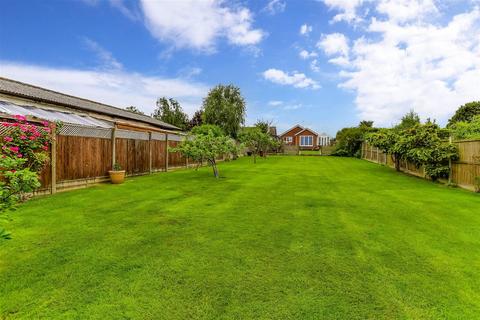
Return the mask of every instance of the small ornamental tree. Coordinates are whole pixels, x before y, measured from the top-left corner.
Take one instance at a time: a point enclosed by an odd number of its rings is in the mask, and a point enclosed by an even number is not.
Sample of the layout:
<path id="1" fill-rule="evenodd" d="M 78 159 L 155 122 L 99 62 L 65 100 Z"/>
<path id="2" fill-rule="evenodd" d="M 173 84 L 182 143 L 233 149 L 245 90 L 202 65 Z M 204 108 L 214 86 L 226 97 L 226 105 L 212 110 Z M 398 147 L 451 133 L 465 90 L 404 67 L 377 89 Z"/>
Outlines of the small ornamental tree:
<path id="1" fill-rule="evenodd" d="M 172 152 L 179 152 L 184 156 L 189 158 L 199 163 L 206 161 L 212 167 L 215 178 L 218 178 L 219 176 L 216 160 L 219 156 L 230 153 L 235 152 L 237 148 L 233 139 L 218 133 L 222 130 L 215 126 L 210 126 L 206 128 L 201 128 L 204 126 L 201 126 L 196 130 L 197 134 L 190 133 L 182 143 L 177 148 L 172 148 Z"/>
<path id="2" fill-rule="evenodd" d="M 253 155 L 254 163 L 256 163 L 256 156 L 262 153 L 266 156 L 266 152 L 269 148 L 276 147 L 276 141 L 268 134 L 264 132 L 258 127 L 252 127 L 254 128 L 243 129 L 239 136 L 239 139 L 245 146 L 249 148 Z"/>
<path id="3" fill-rule="evenodd" d="M 15 116 L 16 122 L 6 122 L 2 123 L 2 127 L 6 129 L 7 134 L 0 138 L 0 214 L 12 209 L 19 202 L 25 199 L 25 195 L 32 192 L 40 186 L 38 175 L 48 161 L 49 157 L 48 153 L 51 140 L 51 127 L 50 123 L 46 121 L 39 125 L 27 122 L 26 118 L 22 116 Z M 6 237 L 6 233 L 0 229 L 0 236 Z"/>

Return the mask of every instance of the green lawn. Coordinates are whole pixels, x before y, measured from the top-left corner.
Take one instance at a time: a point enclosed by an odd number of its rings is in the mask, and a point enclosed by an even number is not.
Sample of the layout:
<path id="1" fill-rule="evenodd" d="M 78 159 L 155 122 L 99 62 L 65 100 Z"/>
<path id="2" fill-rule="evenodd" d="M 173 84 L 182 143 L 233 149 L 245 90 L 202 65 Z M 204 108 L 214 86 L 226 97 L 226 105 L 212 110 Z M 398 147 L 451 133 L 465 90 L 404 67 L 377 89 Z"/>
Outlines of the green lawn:
<path id="1" fill-rule="evenodd" d="M 320 155 L 320 151 L 318 150 L 300 150 L 299 153 L 301 155 Z"/>
<path id="2" fill-rule="evenodd" d="M 208 167 L 198 171 L 186 170 L 134 178 L 119 186 L 105 185 L 32 200 L 10 216 L 14 219 L 6 225 L 14 238 L 0 244 L 0 318 L 95 319 L 475 319 L 480 319 L 480 196 L 463 190 L 450 188 L 398 173 L 388 168 L 355 159 L 327 157 L 290 157 L 259 158 L 255 166 L 249 157 L 219 165 L 222 179 L 214 180 Z"/>

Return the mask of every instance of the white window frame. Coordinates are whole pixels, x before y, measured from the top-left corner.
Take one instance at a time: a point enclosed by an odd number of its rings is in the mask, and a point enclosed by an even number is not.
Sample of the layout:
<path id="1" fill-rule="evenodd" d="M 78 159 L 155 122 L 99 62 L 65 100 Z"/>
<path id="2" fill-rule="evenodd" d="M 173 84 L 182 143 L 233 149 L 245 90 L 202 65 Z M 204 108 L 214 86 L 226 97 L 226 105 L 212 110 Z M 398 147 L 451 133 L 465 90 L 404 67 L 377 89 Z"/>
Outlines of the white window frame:
<path id="1" fill-rule="evenodd" d="M 291 136 L 288 136 L 284 137 L 284 142 L 287 143 L 291 143 L 293 142 L 293 138 Z"/>
<path id="2" fill-rule="evenodd" d="M 311 135 L 301 135 L 300 138 L 300 146 L 309 147 L 313 146 L 313 136 Z M 306 145 L 305 143 L 302 143 L 302 137 L 304 140 L 303 142 L 307 142 L 307 143 Z M 308 143 L 309 142 L 311 143 L 309 145 Z M 307 140 L 311 140 L 309 141 Z"/>

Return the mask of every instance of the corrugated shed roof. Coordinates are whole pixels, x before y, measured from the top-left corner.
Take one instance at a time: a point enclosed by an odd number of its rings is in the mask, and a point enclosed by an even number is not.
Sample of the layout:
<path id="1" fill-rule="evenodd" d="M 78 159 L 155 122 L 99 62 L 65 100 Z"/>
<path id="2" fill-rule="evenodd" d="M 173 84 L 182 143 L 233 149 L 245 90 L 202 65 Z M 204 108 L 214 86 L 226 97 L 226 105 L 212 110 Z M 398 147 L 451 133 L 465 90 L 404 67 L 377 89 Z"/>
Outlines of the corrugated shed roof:
<path id="1" fill-rule="evenodd" d="M 20 105 L 4 101 L 0 101 L 0 113 L 4 113 L 9 115 L 13 115 L 32 116 L 41 119 L 52 121 L 60 121 L 64 123 L 75 124 L 92 127 L 108 128 L 112 128 L 113 124 L 93 118 L 89 116 L 85 115 L 81 115 L 73 113 L 50 110 L 39 108 L 32 106 L 24 105 Z"/>
<path id="2" fill-rule="evenodd" d="M 6 78 L 0 77 L 0 92 L 20 97 L 28 98 L 33 100 L 60 105 L 74 109 L 76 109 L 98 113 L 146 123 L 166 129 L 173 130 L 181 130 L 177 127 L 172 125 L 145 115 L 137 114 L 126 110 L 101 103 L 73 96 L 28 84 Z"/>

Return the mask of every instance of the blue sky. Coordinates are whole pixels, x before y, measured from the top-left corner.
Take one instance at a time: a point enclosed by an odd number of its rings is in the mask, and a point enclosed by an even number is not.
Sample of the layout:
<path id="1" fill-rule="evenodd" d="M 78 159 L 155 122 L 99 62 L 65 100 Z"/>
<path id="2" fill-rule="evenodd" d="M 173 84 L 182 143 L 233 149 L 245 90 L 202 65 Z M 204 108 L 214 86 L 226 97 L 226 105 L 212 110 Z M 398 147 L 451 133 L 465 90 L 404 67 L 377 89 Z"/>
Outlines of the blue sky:
<path id="1" fill-rule="evenodd" d="M 240 87 L 247 102 L 247 124 L 259 119 L 272 120 L 282 131 L 298 123 L 332 135 L 342 127 L 356 124 L 362 119 L 373 120 L 379 125 L 391 125 L 410 109 L 416 110 L 424 118 L 430 117 L 444 123 L 460 104 L 473 100 L 480 100 L 480 2 L 476 0 L 455 1 L 415 0 L 338 0 L 310 1 L 276 0 L 254 1 L 216 1 L 94 0 L 46 1 L 4 1 L 0 15 L 0 75 L 121 107 L 134 105 L 148 113 L 152 112 L 158 95 L 177 98 L 189 115 L 198 109 L 209 88 L 219 83 L 232 83 Z"/>

